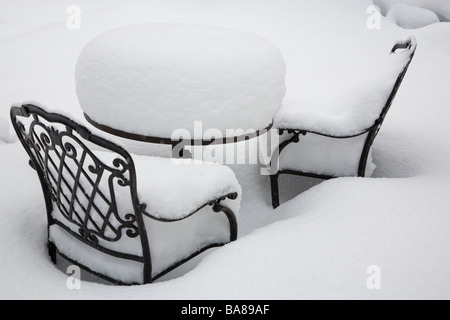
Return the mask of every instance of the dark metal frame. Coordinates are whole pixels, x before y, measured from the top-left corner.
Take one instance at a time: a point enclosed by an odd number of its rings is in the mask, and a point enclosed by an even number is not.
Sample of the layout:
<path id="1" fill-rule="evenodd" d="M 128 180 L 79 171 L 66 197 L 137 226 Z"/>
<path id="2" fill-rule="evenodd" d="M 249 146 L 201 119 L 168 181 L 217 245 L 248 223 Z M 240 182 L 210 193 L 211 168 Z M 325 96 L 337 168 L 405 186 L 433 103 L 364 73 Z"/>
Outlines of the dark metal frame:
<path id="1" fill-rule="evenodd" d="M 170 138 L 162 137 L 147 136 L 139 134 L 132 133 L 101 124 L 92 119 L 88 114 L 84 113 L 85 119 L 93 126 L 100 130 L 117 136 L 123 138 L 138 141 L 149 143 L 171 145 L 172 147 L 172 156 L 177 158 L 190 157 L 190 155 L 186 153 L 185 146 L 202 146 L 235 143 L 252 139 L 257 137 L 269 131 L 273 127 L 273 122 L 268 127 L 238 136 L 206 139 L 187 139 L 179 140 Z"/>
<path id="2" fill-rule="evenodd" d="M 169 223 L 189 218 L 204 207 L 211 206 L 213 212 L 226 214 L 230 229 L 230 241 L 237 240 L 237 220 L 232 210 L 220 203 L 226 199 L 237 199 L 237 192 L 210 201 L 183 218 L 171 220 L 157 218 L 146 211 L 146 204 L 139 202 L 137 194 L 137 179 L 133 158 L 124 148 L 93 134 L 85 127 L 60 114 L 49 113 L 39 107 L 28 104 L 20 107 L 11 107 L 11 120 L 17 135 L 30 158 L 30 166 L 36 170 L 41 184 L 46 206 L 48 225 L 48 247 L 51 260 L 56 263 L 57 253 L 71 262 L 92 273 L 113 283 L 129 285 L 135 283 L 125 283 L 94 271 L 58 251 L 57 245 L 50 240 L 50 227 L 56 224 L 77 240 L 101 252 L 114 257 L 138 262 L 143 264 L 143 276 L 142 283 L 149 283 L 161 277 L 209 248 L 218 247 L 227 243 L 211 243 L 183 260 L 174 262 L 171 266 L 152 277 L 152 258 L 143 216 L 159 221 Z M 139 237 L 142 248 L 142 256 L 125 253 L 111 249 L 101 244 L 121 241 L 122 235 L 131 238 Z M 119 212 L 115 196 L 117 188 L 128 188 L 134 212 Z M 85 145 L 84 140 L 114 153 L 117 157 L 110 163 L 103 162 Z M 108 179 L 108 190 L 101 190 L 99 184 L 102 179 Z M 56 205 L 63 218 L 55 219 L 52 214 Z M 93 199 L 99 199 L 108 208 L 105 212 Z M 29 118 L 26 125 L 18 118 Z M 76 165 L 75 170 L 69 166 L 68 161 Z M 89 187 L 89 192 L 85 187 L 87 183 Z M 82 184 L 79 179 L 84 179 Z"/>
<path id="3" fill-rule="evenodd" d="M 405 75 L 414 56 L 417 45 L 414 38 L 403 42 L 396 43 L 391 50 L 391 54 L 395 54 L 399 50 L 409 50 L 409 58 L 403 70 L 398 76 L 391 93 L 384 107 L 381 112 L 379 117 L 372 126 L 355 134 L 347 136 L 339 136 L 329 135 L 309 130 L 283 128 L 279 128 L 278 132 L 280 136 L 286 133 L 292 136 L 280 144 L 271 161 L 271 166 L 278 165 L 278 161 L 282 151 L 291 143 L 299 143 L 301 139 L 301 135 L 305 136 L 308 133 L 336 139 L 344 139 L 353 138 L 368 134 L 362 151 L 357 172 L 357 176 L 364 177 L 368 158 L 371 147 L 380 129 L 398 91 Z M 270 175 L 272 203 L 273 208 L 277 208 L 280 204 L 279 199 L 279 194 L 278 179 L 281 174 L 287 174 L 311 177 L 321 179 L 326 179 L 337 178 L 334 176 L 317 174 L 292 170 L 276 170 L 276 173 Z"/>

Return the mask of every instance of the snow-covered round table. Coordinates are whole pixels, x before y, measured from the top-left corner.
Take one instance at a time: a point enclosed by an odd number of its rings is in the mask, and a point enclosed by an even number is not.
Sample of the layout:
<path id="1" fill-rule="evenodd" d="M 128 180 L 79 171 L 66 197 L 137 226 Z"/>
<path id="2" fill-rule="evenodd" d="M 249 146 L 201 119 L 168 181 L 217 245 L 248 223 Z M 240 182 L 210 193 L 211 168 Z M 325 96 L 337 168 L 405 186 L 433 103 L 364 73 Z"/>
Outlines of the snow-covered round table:
<path id="1" fill-rule="evenodd" d="M 138 24 L 107 31 L 90 41 L 81 52 L 76 67 L 76 89 L 80 104 L 88 121 L 102 130 L 127 138 L 149 142 L 172 143 L 175 135 L 185 132 L 184 139 L 189 138 L 193 141 L 205 141 L 205 135 L 213 133 L 214 138 L 236 138 L 244 132 L 252 132 L 257 136 L 262 129 L 269 128 L 282 103 L 285 92 L 285 62 L 278 48 L 262 37 L 245 32 L 211 26 L 180 24 Z"/>

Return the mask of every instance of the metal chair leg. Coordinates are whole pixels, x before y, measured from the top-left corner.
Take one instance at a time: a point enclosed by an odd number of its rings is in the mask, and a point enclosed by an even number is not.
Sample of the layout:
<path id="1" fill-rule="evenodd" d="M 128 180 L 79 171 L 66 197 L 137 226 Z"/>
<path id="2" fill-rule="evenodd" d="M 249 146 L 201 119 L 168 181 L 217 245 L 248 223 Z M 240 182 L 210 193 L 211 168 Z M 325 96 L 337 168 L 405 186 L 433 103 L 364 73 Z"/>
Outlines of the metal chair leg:
<path id="1" fill-rule="evenodd" d="M 270 176 L 271 186 L 272 201 L 272 205 L 274 209 L 278 207 L 279 205 L 279 195 L 278 180 L 279 174 L 275 174 Z"/>
<path id="2" fill-rule="evenodd" d="M 48 252 L 52 262 L 55 264 L 57 263 L 57 251 L 56 247 L 52 242 L 48 242 Z"/>

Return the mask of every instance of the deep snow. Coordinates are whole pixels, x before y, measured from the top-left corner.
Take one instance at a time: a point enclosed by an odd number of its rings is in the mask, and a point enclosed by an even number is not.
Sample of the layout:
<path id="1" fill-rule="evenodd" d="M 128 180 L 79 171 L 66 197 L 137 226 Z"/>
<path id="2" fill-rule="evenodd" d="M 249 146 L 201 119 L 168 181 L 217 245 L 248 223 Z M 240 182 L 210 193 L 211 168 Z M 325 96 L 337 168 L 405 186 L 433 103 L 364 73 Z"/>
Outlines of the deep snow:
<path id="1" fill-rule="evenodd" d="M 286 66 L 279 49 L 266 39 L 250 33 L 232 29 L 190 24 L 157 24 L 150 23 L 133 25 L 110 30 L 97 36 L 84 47 L 76 64 L 76 89 L 81 108 L 96 122 L 124 131 L 147 136 L 170 138 L 180 128 L 187 130 L 192 138 L 201 139 L 203 132 L 196 136 L 195 122 L 201 119 L 203 128 L 213 128 L 220 131 L 222 137 L 233 129 L 256 130 L 268 127 L 273 121 L 274 116 L 281 106 L 286 89 L 285 82 Z"/>
<path id="2" fill-rule="evenodd" d="M 390 8 L 386 16 L 389 19 L 395 22 L 398 26 L 409 29 L 413 29 L 420 28 L 436 23 L 440 22 L 439 16 L 433 11 L 426 9 L 408 5 L 398 4 Z"/>
<path id="3" fill-rule="evenodd" d="M 149 299 L 280 299 L 323 298 L 450 298 L 450 240 L 448 236 L 450 199 L 450 145 L 449 141 L 450 71 L 450 24 L 443 22 L 412 30 L 403 29 L 382 16 L 380 29 L 367 29 L 368 7 L 374 3 L 369 0 L 272 1 L 266 0 L 227 1 L 169 0 L 133 0 L 116 2 L 96 10 L 83 12 L 81 30 L 67 30 L 66 20 L 50 15 L 51 10 L 42 10 L 39 23 L 30 24 L 24 33 L 12 30 L 11 20 L 16 21 L 31 13 L 13 11 L 13 1 L 1 1 L 0 30 L 11 30 L 0 41 L 0 138 L 11 143 L 0 143 L 2 194 L 0 198 L 1 230 L 0 298 Z M 189 272 L 177 278 L 139 287 L 115 287 L 83 282 L 81 290 L 69 290 L 66 285 L 67 275 L 55 269 L 46 253 L 45 209 L 37 177 L 28 165 L 25 154 L 7 126 L 9 108 L 15 101 L 36 100 L 53 109 L 60 109 L 83 121 L 75 92 L 74 68 L 82 47 L 97 34 L 115 27 L 142 22 L 173 22 L 218 25 L 255 33 L 267 38 L 280 48 L 287 65 L 287 100 L 306 95 L 321 99 L 348 70 L 359 71 L 363 75 L 373 59 L 385 55 L 396 41 L 415 35 L 418 42 L 417 53 L 374 146 L 374 161 L 377 166 L 373 178 L 341 178 L 317 184 L 310 179 L 283 177 L 280 182 L 283 204 L 276 210 L 271 209 L 268 177 L 262 176 L 256 165 L 231 165 L 244 191 L 239 220 L 240 238 L 234 243 L 207 253 Z M 381 290 L 368 290 L 368 268 L 374 265 L 381 269 Z M 139 153 L 150 153 L 151 147 L 136 143 L 128 143 L 130 150 Z M 47 1 L 38 8 L 51 7 L 57 2 Z"/>

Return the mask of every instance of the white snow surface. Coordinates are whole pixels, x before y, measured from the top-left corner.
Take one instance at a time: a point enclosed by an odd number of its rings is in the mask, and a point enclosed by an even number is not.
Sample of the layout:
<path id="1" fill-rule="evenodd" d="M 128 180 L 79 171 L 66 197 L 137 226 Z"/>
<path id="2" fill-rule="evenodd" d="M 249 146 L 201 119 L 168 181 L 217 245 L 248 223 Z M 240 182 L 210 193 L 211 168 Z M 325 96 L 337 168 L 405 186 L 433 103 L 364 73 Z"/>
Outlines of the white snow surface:
<path id="1" fill-rule="evenodd" d="M 275 118 L 275 124 L 276 128 L 299 129 L 339 137 L 357 135 L 369 129 L 379 117 L 391 94 L 398 77 L 407 65 L 410 54 L 409 50 L 391 54 L 387 51 L 385 56 L 370 62 L 362 72 L 358 69 L 355 73 L 350 70 L 346 76 L 334 79 L 335 83 L 324 82 L 322 89 L 323 93 L 320 97 L 306 94 L 291 96 L 287 99 Z M 414 48 L 417 40 L 412 39 Z"/>
<path id="2" fill-rule="evenodd" d="M 195 122 L 201 120 L 203 128 L 220 130 L 223 136 L 227 136 L 227 129 L 262 129 L 269 126 L 281 105 L 285 92 L 285 63 L 277 47 L 264 38 L 243 31 L 201 25 L 181 24 L 137 24 L 108 31 L 91 40 L 81 52 L 76 69 L 76 88 L 81 107 L 96 122 L 124 131 L 147 136 L 170 138 L 176 129 L 185 129 L 189 131 L 191 138 L 201 139 L 204 133 L 194 128 Z"/>
<path id="3" fill-rule="evenodd" d="M 280 155 L 279 170 L 291 170 L 322 175 L 326 175 L 335 177 L 358 176 L 359 163 L 365 142 L 368 134 L 364 134 L 359 136 L 343 139 L 332 138 L 315 134 L 308 134 L 305 136 L 301 136 L 301 143 L 293 143 L 287 146 Z M 366 166 L 365 176 L 370 177 L 374 171 L 376 166 L 373 162 L 372 155 L 370 151 Z"/>
<path id="4" fill-rule="evenodd" d="M 374 59 L 362 72 L 350 72 L 344 77 L 339 77 L 334 84 L 324 83 L 323 90 L 326 94 L 320 97 L 305 94 L 293 96 L 285 101 L 284 105 L 275 117 L 275 127 L 286 129 L 297 129 L 309 131 L 306 136 L 300 136 L 301 142 L 288 145 L 281 153 L 279 166 L 280 170 L 293 170 L 308 173 L 337 177 L 358 175 L 359 163 L 367 136 L 367 132 L 379 118 L 388 101 L 397 80 L 400 75 L 409 64 L 411 55 L 418 45 L 413 37 L 404 41 L 411 41 L 411 49 L 390 53 L 378 59 Z M 373 161 L 370 153 L 366 166 L 365 176 L 371 176 L 376 166 Z"/>
<path id="5" fill-rule="evenodd" d="M 75 4 L 73 0 L 40 0 L 39 5 L 35 5 L 29 0 L 0 0 L 0 39 L 15 36 L 44 26 L 53 23 L 60 21 L 66 21 L 68 14 L 73 12 L 72 6 L 75 6 L 85 12 L 89 12 L 94 10 L 101 9 L 121 0 L 77 0 Z"/>
<path id="6" fill-rule="evenodd" d="M 382 13 L 386 15 L 390 9 L 398 5 L 406 5 L 426 9 L 435 13 L 444 21 L 450 21 L 450 2 L 446 0 L 374 0 L 374 3 L 380 7 Z M 416 18 L 419 18 L 419 21 L 416 21 L 416 24 L 420 24 L 424 16 L 424 12 L 420 13 L 417 11 L 411 11 L 409 7 L 408 13 L 417 13 Z M 413 19 L 411 17 L 411 23 L 413 23 Z M 402 12 L 407 13 L 406 10 Z"/>
<path id="7" fill-rule="evenodd" d="M 146 212 L 154 217 L 169 220 L 178 220 L 186 217 L 212 200 L 221 198 L 233 193 L 238 193 L 239 199 L 224 202 L 238 216 L 241 197 L 241 188 L 233 172 L 229 167 L 213 163 L 195 161 L 188 159 L 172 159 L 131 154 L 137 173 L 137 186 L 139 201 L 148 205 Z M 111 164 L 114 159 L 114 154 L 96 151 L 100 159 L 110 159 L 106 162 Z"/>
<path id="8" fill-rule="evenodd" d="M 411 29 L 421 28 L 431 24 L 440 22 L 438 15 L 434 12 L 430 10 L 408 5 L 398 4 L 400 5 L 395 5 L 390 8 L 386 16 L 387 18 L 392 20 L 399 26 L 404 28 Z"/>
<path id="9" fill-rule="evenodd" d="M 345 299 L 448 299 L 450 295 L 450 241 L 448 234 L 450 223 L 448 191 L 450 187 L 449 101 L 450 65 L 450 24 L 436 23 L 423 28 L 407 30 L 382 17 L 381 30 L 369 30 L 367 8 L 375 2 L 367 0 L 318 0 L 314 1 L 220 0 L 211 2 L 188 0 L 127 0 L 83 14 L 81 30 L 68 30 L 64 21 L 29 26 L 29 32 L 0 39 L 0 98 L 2 130 L 10 132 L 8 116 L 10 104 L 33 99 L 52 109 L 61 109 L 79 119 L 83 119 L 75 89 L 74 70 L 80 51 L 94 37 L 113 28 L 139 23 L 184 23 L 212 25 L 252 32 L 266 38 L 279 48 L 286 62 L 286 100 L 306 96 L 326 99 L 324 84 L 336 82 L 350 71 L 363 73 L 372 60 L 386 54 L 394 42 L 415 34 L 418 42 L 417 53 L 394 103 L 374 144 L 373 159 L 377 167 L 372 178 L 341 178 L 319 183 L 303 178 L 285 177 L 279 182 L 283 204 L 275 211 L 270 207 L 269 177 L 260 175 L 259 167 L 252 165 L 232 165 L 243 191 L 239 220 L 239 237 L 236 242 L 203 255 L 189 267 L 150 285 L 129 287 L 113 287 L 84 281 L 80 290 L 68 290 L 67 275 L 54 268 L 47 255 L 45 206 L 36 174 L 28 165 L 27 157 L 20 144 L 12 141 L 0 145 L 2 193 L 0 199 L 1 233 L 0 298 L 5 299 L 314 299 L 336 298 Z M 375 265 L 381 269 L 381 290 L 368 290 L 369 268 Z M 13 13 L 11 1 L 2 1 L 4 16 L 13 15 L 15 21 L 27 22 L 26 16 Z M 150 154 L 150 145 L 128 143 L 130 151 Z M 422 2 L 438 4 L 434 11 L 444 15 L 448 1 L 427 1 Z M 28 1 L 30 7 L 36 7 L 35 1 Z M 53 8 L 55 1 L 45 3 Z"/>

